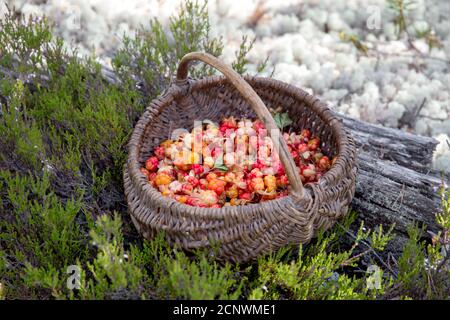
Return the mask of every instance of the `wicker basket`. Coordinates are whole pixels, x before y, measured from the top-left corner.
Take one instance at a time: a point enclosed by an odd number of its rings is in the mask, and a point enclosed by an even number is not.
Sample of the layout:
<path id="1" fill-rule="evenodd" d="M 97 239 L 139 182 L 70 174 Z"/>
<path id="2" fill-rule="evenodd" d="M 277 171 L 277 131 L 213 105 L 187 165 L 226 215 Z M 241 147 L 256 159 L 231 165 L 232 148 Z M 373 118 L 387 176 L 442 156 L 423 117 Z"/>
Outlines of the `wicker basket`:
<path id="1" fill-rule="evenodd" d="M 125 166 L 124 179 L 125 192 L 132 220 L 138 230 L 145 238 L 150 239 L 160 230 L 164 231 L 169 242 L 188 250 L 199 248 L 214 251 L 218 259 L 239 262 L 250 260 L 289 244 L 308 243 L 319 229 L 329 228 L 338 219 L 346 214 L 354 194 L 356 171 L 354 141 L 331 110 L 315 97 L 298 88 L 273 79 L 257 77 L 241 77 L 231 68 L 213 56 L 203 53 L 190 53 L 183 57 L 178 68 L 177 78 L 165 93 L 153 100 L 138 122 L 130 139 L 128 160 Z M 290 183 L 289 196 L 256 204 L 215 208 L 204 208 L 188 206 L 164 196 L 150 184 L 140 170 L 153 149 L 170 136 L 171 131 L 177 128 L 192 129 L 195 120 L 207 119 L 218 122 L 225 116 L 261 118 L 269 131 L 278 130 L 266 106 L 273 108 L 281 107 L 284 112 L 288 112 L 296 131 L 306 127 L 322 139 L 322 149 L 327 155 L 338 157 L 330 169 L 318 182 L 303 185 L 284 139 L 277 139 L 273 142 L 279 144 L 280 156 Z M 221 71 L 225 76 L 215 76 L 196 80 L 187 78 L 189 62 L 199 59 Z"/>

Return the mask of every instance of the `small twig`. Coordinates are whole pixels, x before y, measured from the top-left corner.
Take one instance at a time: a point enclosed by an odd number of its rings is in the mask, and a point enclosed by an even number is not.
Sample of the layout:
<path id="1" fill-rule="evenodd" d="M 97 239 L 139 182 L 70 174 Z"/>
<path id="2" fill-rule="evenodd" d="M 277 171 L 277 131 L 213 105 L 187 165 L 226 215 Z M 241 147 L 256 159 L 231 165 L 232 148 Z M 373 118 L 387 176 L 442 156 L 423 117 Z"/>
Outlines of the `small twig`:
<path id="1" fill-rule="evenodd" d="M 341 265 L 342 266 L 347 266 L 349 265 L 360 258 L 361 257 L 367 254 L 372 250 L 370 249 L 368 249 L 344 261 Z"/>
<path id="2" fill-rule="evenodd" d="M 401 53 L 384 52 L 377 49 L 369 49 L 369 53 L 371 51 L 381 55 L 390 56 L 396 56 L 408 58 L 416 58 L 417 56 L 418 55 Z M 445 59 L 437 57 L 433 57 L 423 53 L 419 54 L 419 56 L 424 59 L 427 59 L 439 61 L 445 63 L 450 64 L 450 60 Z"/>
<path id="3" fill-rule="evenodd" d="M 417 118 L 417 117 L 420 113 L 420 112 L 423 108 L 427 100 L 427 99 L 425 96 L 421 104 L 417 109 L 415 113 L 415 117 Z"/>
<path id="4" fill-rule="evenodd" d="M 386 264 L 382 258 L 378 255 L 373 247 L 365 241 L 363 240 L 359 241 L 366 246 L 369 250 L 366 251 L 371 252 L 382 264 L 387 270 L 391 272 L 392 275 L 397 278 L 398 274 L 388 265 Z M 353 234 L 341 224 L 342 223 L 337 222 L 337 225 L 341 227 L 344 231 L 344 232 L 355 240 L 358 238 Z"/>

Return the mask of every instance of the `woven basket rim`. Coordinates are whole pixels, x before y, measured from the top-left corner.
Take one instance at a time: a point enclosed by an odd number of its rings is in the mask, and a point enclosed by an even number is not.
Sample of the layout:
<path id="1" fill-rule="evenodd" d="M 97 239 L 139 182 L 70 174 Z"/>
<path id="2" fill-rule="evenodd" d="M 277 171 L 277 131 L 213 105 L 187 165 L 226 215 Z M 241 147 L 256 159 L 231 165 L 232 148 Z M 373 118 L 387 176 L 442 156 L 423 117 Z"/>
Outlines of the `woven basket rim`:
<path id="1" fill-rule="evenodd" d="M 340 136 L 337 140 L 336 161 L 318 182 L 304 184 L 306 193 L 304 198 L 300 200 L 294 199 L 290 193 L 284 197 L 259 203 L 252 203 L 244 205 L 221 207 L 223 208 L 206 208 L 189 206 L 181 203 L 173 199 L 163 196 L 159 191 L 149 184 L 144 176 L 140 171 L 141 164 L 137 161 L 139 157 L 141 143 L 130 143 L 128 147 L 128 160 L 126 164 L 126 170 L 132 180 L 138 177 L 134 184 L 141 187 L 138 192 L 141 197 L 143 193 L 150 193 L 157 202 L 156 205 L 171 207 L 178 207 L 186 216 L 195 215 L 200 215 L 205 218 L 222 219 L 231 214 L 236 214 L 247 213 L 263 206 L 277 205 L 281 207 L 293 206 L 296 201 L 306 200 L 312 196 L 311 188 L 314 185 L 320 184 L 323 188 L 327 188 L 327 181 L 334 181 L 341 178 L 340 175 L 333 176 L 333 171 L 336 170 L 345 155 L 349 152 L 348 147 L 348 143 L 343 143 L 349 141 L 350 137 L 343 126 L 340 121 L 335 118 L 329 123 L 322 119 L 331 128 L 333 136 Z M 142 132 L 138 129 L 145 130 L 146 127 L 151 124 L 152 120 L 158 117 L 159 113 L 150 113 L 149 117 L 145 119 L 144 114 L 148 112 L 153 107 L 162 107 L 183 96 L 197 90 L 201 90 L 204 86 L 219 85 L 225 83 L 229 83 L 228 79 L 221 75 L 214 75 L 198 79 L 189 79 L 187 83 L 187 87 L 181 87 L 173 83 L 165 93 L 152 100 L 146 109 L 136 125 L 132 135 L 129 141 L 141 141 Z M 250 85 L 256 84 L 272 86 L 277 83 L 279 86 L 278 90 L 291 93 L 290 95 L 296 100 L 302 99 L 312 110 L 313 105 L 319 112 L 313 110 L 319 117 L 326 112 L 332 112 L 327 105 L 315 96 L 300 88 L 276 79 L 256 76 L 244 76 L 244 78 Z M 134 163 L 130 160 L 130 156 L 136 160 Z"/>

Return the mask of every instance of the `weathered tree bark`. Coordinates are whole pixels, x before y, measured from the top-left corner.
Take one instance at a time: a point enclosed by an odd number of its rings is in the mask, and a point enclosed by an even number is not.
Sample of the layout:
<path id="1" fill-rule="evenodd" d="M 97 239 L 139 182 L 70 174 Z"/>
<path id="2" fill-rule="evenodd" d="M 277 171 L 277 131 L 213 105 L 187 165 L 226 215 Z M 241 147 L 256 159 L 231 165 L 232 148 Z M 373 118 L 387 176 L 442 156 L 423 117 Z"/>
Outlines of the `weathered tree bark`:
<path id="1" fill-rule="evenodd" d="M 387 250 L 395 256 L 400 253 L 401 247 L 407 238 L 407 230 L 410 225 L 416 223 L 420 226 L 426 225 L 428 231 L 437 232 L 437 226 L 435 220 L 435 214 L 441 211 L 441 199 L 438 192 L 443 182 L 448 186 L 450 179 L 450 173 L 442 174 L 431 168 L 432 156 L 437 143 L 435 139 L 416 135 L 399 130 L 371 124 L 340 115 L 344 123 L 351 131 L 358 147 L 358 163 L 359 169 L 355 194 L 352 207 L 358 214 L 357 221 L 363 220 L 367 227 L 372 228 L 380 224 L 388 226 L 394 223 L 396 236 L 395 240 L 390 243 Z M 423 236 L 430 236 L 426 232 Z"/>
<path id="2" fill-rule="evenodd" d="M 399 130 L 385 127 L 379 125 L 371 124 L 347 117 L 343 115 L 338 115 L 342 118 L 345 125 L 350 128 L 357 144 L 361 151 L 368 153 L 377 159 L 386 160 L 390 160 L 401 166 L 415 170 L 424 173 L 429 173 L 433 152 L 437 144 L 435 139 L 428 137 L 420 136 Z"/>
<path id="3" fill-rule="evenodd" d="M 395 231 L 398 237 L 391 250 L 396 251 L 395 245 L 405 240 L 408 226 L 415 222 L 421 225 L 426 225 L 429 230 L 436 231 L 435 215 L 440 209 L 440 198 L 438 191 L 443 181 L 448 185 L 450 178 L 450 172 L 442 175 L 438 172 L 431 169 L 432 156 L 437 143 L 435 139 L 416 135 L 402 131 L 364 122 L 341 115 L 340 116 L 345 124 L 351 131 L 358 147 L 358 158 L 359 170 L 355 195 L 352 207 L 359 213 L 358 220 L 364 220 L 365 226 L 374 227 L 380 224 L 387 225 L 395 224 Z M 103 68 L 102 73 L 106 81 L 112 84 L 121 83 L 111 69 Z M 15 72 L 0 69 L 0 74 L 14 77 Z"/>

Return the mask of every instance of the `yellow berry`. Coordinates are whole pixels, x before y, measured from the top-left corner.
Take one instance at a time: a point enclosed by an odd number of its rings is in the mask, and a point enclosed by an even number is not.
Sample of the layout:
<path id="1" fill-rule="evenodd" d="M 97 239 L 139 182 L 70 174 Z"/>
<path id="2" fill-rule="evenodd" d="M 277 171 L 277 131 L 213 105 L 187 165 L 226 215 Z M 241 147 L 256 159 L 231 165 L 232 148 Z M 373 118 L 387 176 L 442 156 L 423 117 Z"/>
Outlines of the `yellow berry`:
<path id="1" fill-rule="evenodd" d="M 168 148 L 173 142 L 172 140 L 166 140 L 159 145 L 165 148 Z"/>
<path id="2" fill-rule="evenodd" d="M 238 196 L 238 189 L 236 185 L 234 184 L 226 190 L 226 196 L 231 199 L 239 197 Z"/>
<path id="3" fill-rule="evenodd" d="M 155 183 L 157 186 L 162 185 L 167 185 L 172 181 L 172 177 L 169 175 L 165 173 L 158 173 L 155 179 Z"/>
<path id="4" fill-rule="evenodd" d="M 264 178 L 264 182 L 266 189 L 267 192 L 272 192 L 276 190 L 276 185 L 277 187 L 276 181 L 276 177 L 272 175 L 266 175 Z"/>

